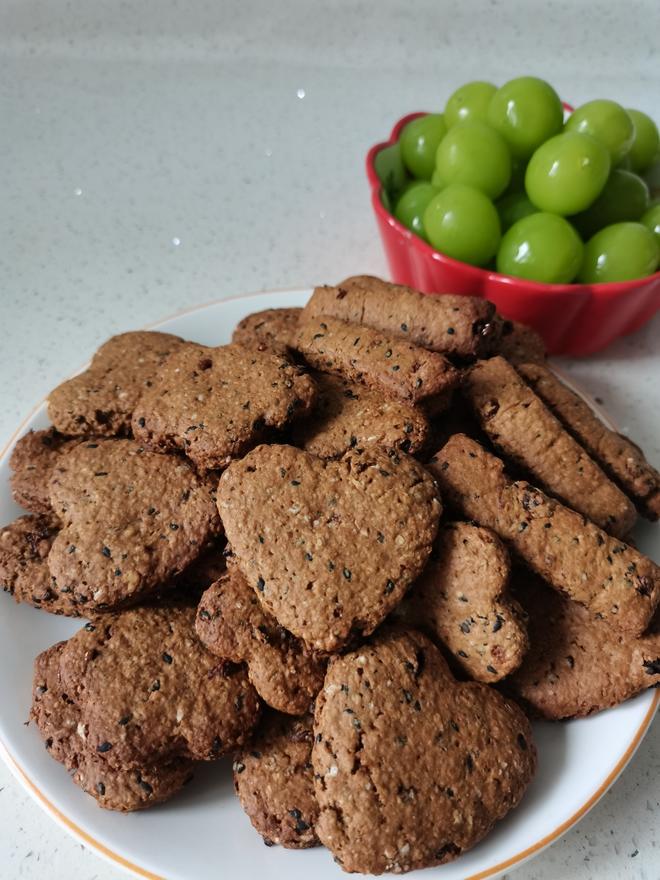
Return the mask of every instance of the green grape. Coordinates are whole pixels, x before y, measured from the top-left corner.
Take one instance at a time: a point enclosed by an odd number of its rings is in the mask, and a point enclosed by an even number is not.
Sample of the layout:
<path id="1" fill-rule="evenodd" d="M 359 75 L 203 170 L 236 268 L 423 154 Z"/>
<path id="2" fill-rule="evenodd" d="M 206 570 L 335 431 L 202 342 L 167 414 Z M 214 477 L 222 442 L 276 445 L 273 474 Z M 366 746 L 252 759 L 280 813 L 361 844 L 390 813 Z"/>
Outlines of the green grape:
<path id="1" fill-rule="evenodd" d="M 396 199 L 404 188 L 408 179 L 401 157 L 401 152 L 399 144 L 395 143 L 379 151 L 374 158 L 374 168 L 383 188 L 381 200 L 389 211 L 391 201 Z"/>
<path id="2" fill-rule="evenodd" d="M 478 120 L 474 120 L 457 124 L 451 128 L 438 147 L 436 158 L 436 169 L 440 177 L 450 183 L 461 183 L 480 189 L 490 198 L 496 198 L 505 190 L 510 180 L 511 172 L 511 160 L 508 148 L 503 138 L 490 126 Z"/>
<path id="3" fill-rule="evenodd" d="M 569 117 L 565 126 L 565 131 L 575 131 L 590 135 L 601 142 L 609 151 L 612 164 L 614 165 L 622 161 L 629 152 L 633 142 L 634 132 L 634 125 L 629 115 L 622 106 L 611 100 L 600 99 L 588 102 L 577 108 Z"/>
<path id="4" fill-rule="evenodd" d="M 492 97 L 498 89 L 492 83 L 481 81 L 474 81 L 465 84 L 460 87 L 451 95 L 446 104 L 444 116 L 447 126 L 451 128 L 456 123 L 474 119 L 486 121 L 489 105 Z"/>
<path id="5" fill-rule="evenodd" d="M 649 206 L 649 190 L 643 179 L 632 172 L 617 168 L 612 171 L 608 180 L 600 194 L 587 210 L 573 217 L 571 221 L 586 240 L 603 228 L 623 221 L 637 221 Z"/>
<path id="6" fill-rule="evenodd" d="M 447 132 L 447 128 L 443 114 L 428 114 L 411 121 L 403 129 L 400 136 L 401 152 L 404 165 L 413 176 L 420 179 L 430 180 L 435 166 L 435 159 L 438 145 Z"/>
<path id="7" fill-rule="evenodd" d="M 453 183 L 448 185 L 433 198 L 425 210 L 423 221 L 428 240 L 435 249 L 452 258 L 479 266 L 486 264 L 496 253 L 500 239 L 500 221 L 492 201 L 479 190 L 459 183 Z"/>
<path id="8" fill-rule="evenodd" d="M 535 213 L 518 220 L 503 236 L 497 255 L 497 270 L 501 273 L 536 281 L 555 284 L 571 283 L 580 269 L 583 252 L 583 245 L 576 231 L 568 221 L 558 215 L 545 213 Z"/>
<path id="9" fill-rule="evenodd" d="M 397 202 L 394 214 L 401 223 L 422 238 L 427 239 L 423 226 L 423 214 L 428 204 L 439 190 L 431 184 L 426 182 L 417 182 L 411 184 L 405 191 Z"/>
<path id="10" fill-rule="evenodd" d="M 635 132 L 633 142 L 629 153 L 633 172 L 644 172 L 652 163 L 660 148 L 660 136 L 655 122 L 646 114 L 638 110 L 628 109 L 628 113 L 634 125 Z"/>
<path id="11" fill-rule="evenodd" d="M 537 212 L 537 210 L 524 192 L 510 192 L 499 200 L 496 204 L 500 219 L 503 232 L 508 229 L 519 220 L 529 215 Z"/>
<path id="12" fill-rule="evenodd" d="M 660 201 L 650 207 L 641 218 L 641 223 L 645 226 L 655 235 L 658 244 L 660 247 Z"/>
<path id="13" fill-rule="evenodd" d="M 619 282 L 648 276 L 656 270 L 660 253 L 660 248 L 653 233 L 650 229 L 640 223 L 625 222 L 606 227 L 595 234 L 585 245 L 583 261 L 579 274 L 579 280 L 584 283 Z"/>
<path id="14" fill-rule="evenodd" d="M 546 81 L 533 77 L 521 77 L 508 82 L 497 90 L 490 102 L 488 113 L 488 121 L 506 140 L 513 156 L 520 159 L 527 159 L 545 141 L 560 131 L 563 124 L 563 109 L 560 99 L 552 87 Z"/>
<path id="15" fill-rule="evenodd" d="M 541 211 L 565 215 L 575 214 L 586 209 L 597 198 L 607 181 L 610 170 L 609 154 L 602 144 L 588 135 L 576 132 L 565 132 L 550 139 L 537 149 L 528 164 L 525 179 L 525 187 L 530 200 Z"/>

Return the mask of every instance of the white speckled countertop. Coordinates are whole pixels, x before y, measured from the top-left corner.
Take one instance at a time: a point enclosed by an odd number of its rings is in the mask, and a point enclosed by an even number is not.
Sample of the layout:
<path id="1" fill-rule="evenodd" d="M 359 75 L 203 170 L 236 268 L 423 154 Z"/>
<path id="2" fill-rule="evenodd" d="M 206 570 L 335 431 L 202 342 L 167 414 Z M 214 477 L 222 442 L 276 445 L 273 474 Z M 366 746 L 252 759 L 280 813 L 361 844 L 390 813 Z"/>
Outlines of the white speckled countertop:
<path id="1" fill-rule="evenodd" d="M 112 333 L 142 325 L 188 305 L 255 289 L 309 285 L 358 272 L 387 273 L 370 208 L 362 164 L 367 147 L 388 133 L 392 123 L 406 111 L 438 108 L 456 84 L 477 77 L 500 81 L 528 71 L 549 78 L 564 97 L 578 103 L 591 97 L 612 97 L 660 117 L 659 12 L 655 0 L 627 4 L 578 0 L 489 0 L 353 3 L 348 0 L 280 0 L 144 0 L 140 3 L 85 0 L 0 0 L 0 449 L 29 409 Z M 622 779 L 576 829 L 514 875 L 521 880 L 656 880 L 660 875 L 660 724 L 656 722 Z M 595 358 L 566 365 L 660 464 L 660 314 L 650 326 Z M 4 766 L 0 766 L 0 877 L 107 880 L 121 875 L 68 837 L 23 792 Z"/>

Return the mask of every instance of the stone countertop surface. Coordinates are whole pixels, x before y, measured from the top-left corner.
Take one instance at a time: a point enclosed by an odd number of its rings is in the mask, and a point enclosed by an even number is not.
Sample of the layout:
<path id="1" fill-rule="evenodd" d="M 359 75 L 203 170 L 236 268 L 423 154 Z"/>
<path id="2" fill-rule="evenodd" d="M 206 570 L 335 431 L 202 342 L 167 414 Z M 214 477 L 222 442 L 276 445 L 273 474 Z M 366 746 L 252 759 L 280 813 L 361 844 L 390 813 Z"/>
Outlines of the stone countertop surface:
<path id="1" fill-rule="evenodd" d="M 363 163 L 367 147 L 386 136 L 395 120 L 414 109 L 438 109 L 459 83 L 479 77 L 499 82 L 526 72 L 549 78 L 563 97 L 576 104 L 593 97 L 611 97 L 660 117 L 659 12 L 654 0 L 640 0 L 634 5 L 588 0 L 489 0 L 353 3 L 348 0 L 285 0 L 276 4 L 260 0 L 143 0 L 141 4 L 58 0 L 0 0 L 0 427 L 0 449 L 27 413 L 56 383 L 81 365 L 107 335 L 144 325 L 188 306 L 252 290 L 309 286 L 360 272 L 388 275 L 371 210 Z M 564 838 L 514 873 L 517 880 L 656 880 L 660 874 L 660 724 L 656 721 L 626 772 L 594 810 Z M 616 421 L 660 464 L 660 314 L 644 329 L 591 359 L 561 362 L 589 392 L 600 398 Z M 124 876 L 66 835 L 23 791 L 4 766 L 0 764 L 0 874 L 3 879 L 108 880 Z"/>

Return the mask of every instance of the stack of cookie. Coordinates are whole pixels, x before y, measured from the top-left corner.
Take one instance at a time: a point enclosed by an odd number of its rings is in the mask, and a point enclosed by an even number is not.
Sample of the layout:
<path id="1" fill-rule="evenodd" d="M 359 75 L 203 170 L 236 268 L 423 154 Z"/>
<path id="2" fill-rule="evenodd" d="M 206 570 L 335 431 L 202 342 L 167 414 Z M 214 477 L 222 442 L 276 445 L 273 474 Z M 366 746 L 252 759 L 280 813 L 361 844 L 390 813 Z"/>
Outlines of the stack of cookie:
<path id="1" fill-rule="evenodd" d="M 89 620 L 74 637 L 43 652 L 36 660 L 31 717 L 51 753 L 102 806 L 129 812 L 172 797 L 204 763 L 230 753 L 239 801 L 266 843 L 296 848 L 324 844 L 347 872 L 400 872 L 453 860 L 480 840 L 522 797 L 536 769 L 536 754 L 528 716 L 567 719 L 609 707 L 660 681 L 660 571 L 628 538 L 638 513 L 654 520 L 660 515 L 660 477 L 633 443 L 612 432 L 547 368 L 542 343 L 530 329 L 502 320 L 488 301 L 459 296 L 428 296 L 365 275 L 317 289 L 304 309 L 278 309 L 251 315 L 238 324 L 231 345 L 211 348 L 161 333 L 128 333 L 106 342 L 85 372 L 59 386 L 48 399 L 52 428 L 22 437 L 12 455 L 14 497 L 29 512 L 0 531 L 0 581 L 18 602 Z"/>

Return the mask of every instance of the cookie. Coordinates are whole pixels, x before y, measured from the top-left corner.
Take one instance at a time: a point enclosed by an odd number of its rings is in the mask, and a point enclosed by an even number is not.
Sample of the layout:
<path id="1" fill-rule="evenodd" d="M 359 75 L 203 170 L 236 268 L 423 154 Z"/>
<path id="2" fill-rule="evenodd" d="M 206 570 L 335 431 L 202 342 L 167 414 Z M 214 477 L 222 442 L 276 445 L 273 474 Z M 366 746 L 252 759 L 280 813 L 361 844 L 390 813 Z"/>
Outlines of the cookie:
<path id="1" fill-rule="evenodd" d="M 660 473 L 648 463 L 641 449 L 626 437 L 611 430 L 603 423 L 584 400 L 561 382 L 553 372 L 538 364 L 526 363 L 517 368 L 525 380 L 590 454 L 630 497 L 644 516 L 655 522 L 660 516 Z"/>
<path id="2" fill-rule="evenodd" d="M 516 365 L 524 363 L 535 363 L 544 364 L 547 357 L 545 345 L 540 335 L 531 327 L 516 321 L 504 321 L 502 324 L 501 335 L 495 346 L 496 353 L 507 359 L 511 364 Z"/>
<path id="3" fill-rule="evenodd" d="M 335 318 L 323 316 L 322 318 L 310 318 L 300 323 L 294 346 L 310 366 L 319 371 L 338 374 L 349 381 L 361 383 L 379 392 L 412 404 L 425 403 L 436 411 L 447 406 L 452 392 L 458 384 L 460 373 L 442 354 L 426 350 L 399 338 L 368 327 L 344 322 Z"/>
<path id="4" fill-rule="evenodd" d="M 356 636 L 369 635 L 396 605 L 425 567 L 437 529 L 441 506 L 433 479 L 421 465 L 407 455 L 370 448 L 361 453 L 351 451 L 337 461 L 326 461 L 289 446 L 260 446 L 240 461 L 233 462 L 221 478 L 218 489 L 218 505 L 228 539 L 243 574 L 265 608 L 288 630 L 318 651 L 336 652 Z"/>
<path id="5" fill-rule="evenodd" d="M 314 828 L 318 815 L 318 806 L 315 798 L 311 760 L 312 740 L 312 717 L 308 716 L 298 719 L 271 712 L 266 717 L 249 745 L 236 755 L 233 766 L 234 785 L 241 804 L 254 827 L 269 846 L 276 844 L 295 849 L 312 847 L 319 844 Z"/>
<path id="6" fill-rule="evenodd" d="M 566 431 L 561 423 L 504 358 L 495 357 L 485 361 L 479 361 L 464 375 L 464 392 L 485 432 L 496 448 L 517 464 L 539 486 L 613 535 L 621 537 L 630 531 L 636 520 L 636 511 L 631 502 L 590 457 L 581 445 Z"/>
<path id="7" fill-rule="evenodd" d="M 493 683 L 509 675 L 520 666 L 528 646 L 524 614 L 519 604 L 508 595 L 510 560 L 506 548 L 493 532 L 470 523 L 454 522 L 441 526 L 431 559 L 404 601 L 406 621 L 429 632 L 450 652 L 460 670 L 474 680 Z"/>
<path id="8" fill-rule="evenodd" d="M 503 462 L 484 450 L 478 443 L 462 435 L 454 435 L 427 465 L 437 478 L 443 497 L 465 517 L 493 530 L 540 576 L 544 578 L 556 589 L 589 608 L 591 614 L 632 635 L 641 635 L 650 623 L 660 598 L 660 569 L 649 559 L 635 549 L 612 537 L 578 514 L 524 481 L 513 481 L 505 475 Z"/>
<path id="9" fill-rule="evenodd" d="M 232 342 L 239 344 L 251 350 L 266 351 L 270 350 L 282 353 L 286 353 L 295 334 L 302 308 L 275 308 L 252 313 L 241 320 L 236 327 L 232 335 Z"/>
<path id="10" fill-rule="evenodd" d="M 157 765 L 128 770 L 112 768 L 103 760 L 103 755 L 91 751 L 82 735 L 79 707 L 63 689 L 60 673 L 60 661 L 65 642 L 53 646 L 40 654 L 35 662 L 33 698 L 30 716 L 43 740 L 50 755 L 69 770 L 73 781 L 98 801 L 102 808 L 123 811 L 133 811 L 151 806 L 170 798 L 192 778 L 193 763 L 181 757 Z"/>
<path id="11" fill-rule="evenodd" d="M 143 394 L 135 411 L 133 429 L 136 439 L 159 451 L 182 450 L 202 471 L 225 467 L 233 458 L 241 456 L 265 436 L 265 432 L 285 428 L 295 419 L 306 416 L 315 402 L 316 390 L 312 380 L 284 357 L 267 351 L 250 351 L 236 344 L 212 348 L 189 343 L 170 358 L 150 387 Z"/>
<path id="12" fill-rule="evenodd" d="M 38 431 L 30 431 L 18 440 L 10 456 L 11 482 L 12 495 L 17 504 L 30 512 L 46 514 L 51 512 L 48 484 L 53 471 L 61 466 L 63 453 L 79 441 L 65 436 L 51 428 Z"/>
<path id="13" fill-rule="evenodd" d="M 99 440 L 77 445 L 64 458 L 65 473 L 52 476 L 50 486 L 52 507 L 63 524 L 48 554 L 48 566 L 60 589 L 72 589 L 74 600 L 89 609 L 102 610 L 134 602 L 159 588 L 196 559 L 211 537 L 220 527 L 211 490 L 184 460 L 147 451 L 133 440 Z"/>
<path id="14" fill-rule="evenodd" d="M 124 769 L 156 764 L 176 758 L 213 760 L 245 743 L 258 719 L 259 701 L 243 667 L 220 660 L 205 649 L 196 637 L 194 629 L 195 608 L 172 607 L 144 607 L 104 616 L 76 633 L 63 647 L 60 664 L 63 689 L 80 708 L 80 733 L 91 752 L 101 755 L 109 766 Z"/>
<path id="15" fill-rule="evenodd" d="M 81 609 L 75 602 L 71 590 L 67 588 L 60 589 L 49 571 L 47 558 L 59 529 L 59 522 L 51 515 L 27 514 L 0 529 L 0 585 L 4 591 L 10 593 L 18 603 L 25 603 L 52 613 L 76 617 L 80 615 Z"/>
<path id="16" fill-rule="evenodd" d="M 335 375 L 316 373 L 312 375 L 319 391 L 319 396 L 315 409 L 309 418 L 295 427 L 293 434 L 294 443 L 309 452 L 324 458 L 338 457 L 351 448 L 364 449 L 368 444 L 397 449 L 413 455 L 420 453 L 428 442 L 430 427 L 426 415 L 418 408 L 393 398 L 385 397 L 378 392 Z"/>
<path id="17" fill-rule="evenodd" d="M 259 695 L 269 706 L 288 714 L 301 715 L 306 712 L 322 685 L 325 672 L 325 662 L 306 647 L 304 643 L 282 627 L 273 616 L 263 609 L 254 591 L 234 565 L 227 573 L 204 593 L 197 611 L 196 630 L 201 641 L 212 653 L 235 662 L 246 662 L 250 680 Z"/>
<path id="18" fill-rule="evenodd" d="M 438 295 L 426 295 L 406 286 L 393 284 L 371 276 L 353 276 L 335 286 L 317 287 L 304 310 L 303 319 L 331 317 L 370 327 L 387 334 L 405 339 L 420 347 L 462 358 L 480 357 L 490 352 L 499 332 L 494 304 L 482 298 L 446 294 Z"/>
<path id="19" fill-rule="evenodd" d="M 589 715 L 618 704 L 647 688 L 660 685 L 660 620 L 656 616 L 647 634 L 636 640 L 616 631 L 602 621 L 596 620 L 580 605 L 566 599 L 537 579 L 530 575 L 521 580 L 518 595 L 529 616 L 531 647 L 520 668 L 507 683 L 512 692 L 525 702 L 536 715 L 552 720 Z"/>
<path id="20" fill-rule="evenodd" d="M 48 414 L 55 428 L 64 434 L 106 436 L 129 434 L 133 409 L 143 389 L 148 387 L 160 371 L 167 357 L 183 345 L 182 340 L 169 334 L 147 331 L 137 331 L 114 336 L 99 348 L 92 360 L 90 367 L 82 373 L 64 382 L 52 391 L 48 399 Z"/>
<path id="21" fill-rule="evenodd" d="M 345 871 L 379 874 L 388 871 L 400 873 L 451 861 L 473 846 L 520 801 L 536 769 L 536 752 L 529 723 L 519 707 L 482 683 L 455 681 L 438 649 L 425 637 L 413 630 L 384 632 L 355 651 L 331 660 L 325 684 L 316 704 L 312 758 L 316 796 L 320 810 L 315 832 Z"/>

